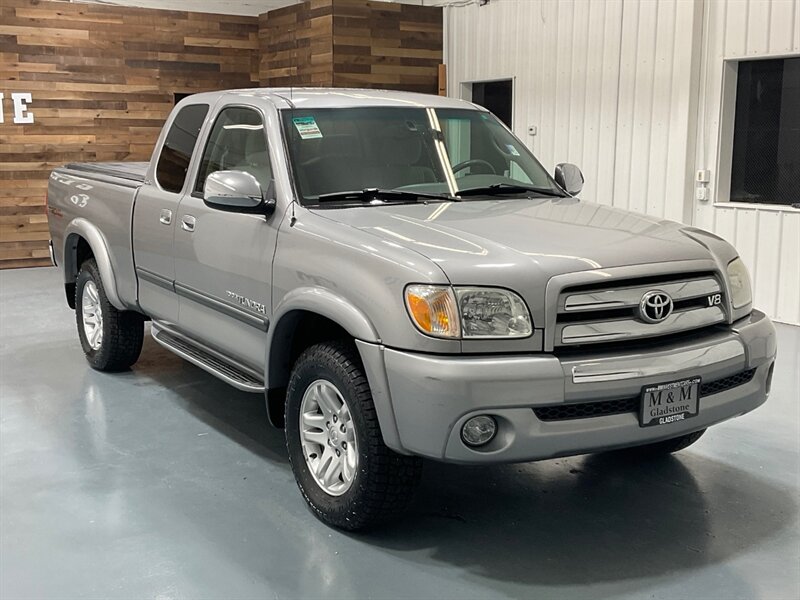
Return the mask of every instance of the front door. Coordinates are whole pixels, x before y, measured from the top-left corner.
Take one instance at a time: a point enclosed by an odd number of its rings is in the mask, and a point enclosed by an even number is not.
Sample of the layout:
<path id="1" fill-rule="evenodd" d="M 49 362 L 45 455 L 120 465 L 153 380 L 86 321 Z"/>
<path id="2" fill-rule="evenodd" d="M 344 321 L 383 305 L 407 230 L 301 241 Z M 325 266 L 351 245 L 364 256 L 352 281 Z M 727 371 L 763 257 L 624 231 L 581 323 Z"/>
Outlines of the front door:
<path id="1" fill-rule="evenodd" d="M 223 170 L 245 171 L 255 176 L 265 191 L 274 185 L 263 115 L 253 107 L 229 106 L 222 109 L 216 118 L 203 153 L 192 193 L 183 197 L 178 209 L 174 248 L 176 279 L 175 285 L 180 301 L 179 327 L 184 332 L 200 342 L 261 372 L 264 368 L 266 335 L 271 309 L 271 267 L 277 239 L 278 218 L 224 211 L 207 206 L 201 197 L 208 174 Z"/>

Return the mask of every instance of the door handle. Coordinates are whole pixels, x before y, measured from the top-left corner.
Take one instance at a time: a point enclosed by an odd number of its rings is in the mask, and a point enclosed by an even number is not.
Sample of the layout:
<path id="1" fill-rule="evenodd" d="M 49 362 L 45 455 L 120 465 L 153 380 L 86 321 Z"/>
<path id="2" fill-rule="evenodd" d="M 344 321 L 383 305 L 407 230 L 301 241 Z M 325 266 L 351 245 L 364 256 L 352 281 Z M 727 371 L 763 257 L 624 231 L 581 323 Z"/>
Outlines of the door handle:
<path id="1" fill-rule="evenodd" d="M 196 220 L 194 216 L 190 215 L 184 215 L 181 220 L 182 229 L 189 232 L 193 232 L 195 229 Z"/>
<path id="2" fill-rule="evenodd" d="M 160 214 L 159 221 L 165 225 L 170 225 L 172 220 L 172 211 L 168 209 L 161 209 Z"/>

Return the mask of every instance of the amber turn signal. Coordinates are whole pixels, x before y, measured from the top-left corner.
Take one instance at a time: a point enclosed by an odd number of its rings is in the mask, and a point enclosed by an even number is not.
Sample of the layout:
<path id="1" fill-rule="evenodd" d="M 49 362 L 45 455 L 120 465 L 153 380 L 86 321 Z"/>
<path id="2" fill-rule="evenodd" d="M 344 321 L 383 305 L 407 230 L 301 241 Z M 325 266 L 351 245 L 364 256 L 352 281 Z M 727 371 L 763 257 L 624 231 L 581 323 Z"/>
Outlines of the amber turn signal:
<path id="1" fill-rule="evenodd" d="M 419 330 L 428 335 L 446 338 L 458 338 L 460 334 L 460 325 L 455 298 L 451 286 L 417 285 L 411 285 L 406 288 L 405 295 L 406 303 L 411 319 Z"/>

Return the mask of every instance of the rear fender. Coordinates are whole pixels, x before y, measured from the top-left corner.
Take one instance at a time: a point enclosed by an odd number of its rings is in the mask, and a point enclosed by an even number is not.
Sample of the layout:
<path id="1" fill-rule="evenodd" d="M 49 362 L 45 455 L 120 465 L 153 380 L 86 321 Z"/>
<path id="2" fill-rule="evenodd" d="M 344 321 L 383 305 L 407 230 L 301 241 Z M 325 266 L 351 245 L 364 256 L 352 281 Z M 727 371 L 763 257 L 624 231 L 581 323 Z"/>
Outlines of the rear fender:
<path id="1" fill-rule="evenodd" d="M 78 260 L 77 250 L 79 239 L 83 238 L 88 244 L 91 249 L 99 270 L 105 292 L 111 304 L 120 311 L 126 309 L 118 294 L 117 286 L 108 248 L 105 238 L 99 229 L 85 218 L 75 218 L 66 228 L 64 238 L 64 275 L 66 283 L 73 283 L 76 279 L 81 265 L 77 264 Z"/>

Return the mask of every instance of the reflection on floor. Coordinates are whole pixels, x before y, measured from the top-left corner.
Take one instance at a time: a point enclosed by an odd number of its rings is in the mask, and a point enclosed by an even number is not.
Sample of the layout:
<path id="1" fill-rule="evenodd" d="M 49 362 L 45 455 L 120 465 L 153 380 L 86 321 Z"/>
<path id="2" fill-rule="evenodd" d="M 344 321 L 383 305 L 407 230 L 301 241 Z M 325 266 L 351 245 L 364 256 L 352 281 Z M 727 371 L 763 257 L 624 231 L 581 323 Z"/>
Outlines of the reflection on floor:
<path id="1" fill-rule="evenodd" d="M 800 387 L 800 328 L 779 326 L 779 358 L 771 400 L 753 413 L 711 429 L 699 443 L 674 458 L 643 463 L 615 454 L 497 467 L 455 467 L 427 462 L 422 488 L 409 516 L 396 525 L 371 534 L 349 536 L 327 528 L 311 517 L 300 497 L 287 464 L 281 432 L 269 429 L 261 397 L 237 392 L 147 340 L 142 360 L 128 374 L 108 375 L 90 371 L 84 360 L 55 269 L 0 271 L 0 533 L 0 597 L 207 598 L 291 597 L 372 598 L 637 597 L 800 598 L 798 391 Z"/>

